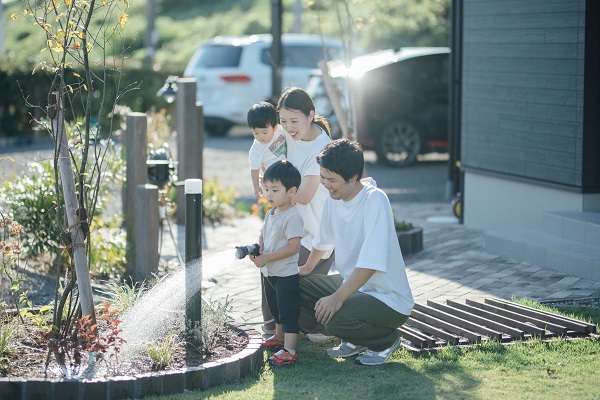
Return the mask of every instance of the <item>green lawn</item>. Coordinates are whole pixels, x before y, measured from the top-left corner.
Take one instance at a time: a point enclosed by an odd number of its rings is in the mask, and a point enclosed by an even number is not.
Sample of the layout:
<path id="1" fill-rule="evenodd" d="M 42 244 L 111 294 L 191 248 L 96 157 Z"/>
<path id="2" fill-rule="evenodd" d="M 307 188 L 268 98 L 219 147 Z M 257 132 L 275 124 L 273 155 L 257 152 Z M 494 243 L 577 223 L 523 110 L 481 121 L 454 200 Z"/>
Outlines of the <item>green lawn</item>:
<path id="1" fill-rule="evenodd" d="M 162 400 L 205 399 L 435 399 L 600 399 L 600 342 L 597 337 L 567 341 L 562 339 L 546 342 L 532 340 L 521 344 L 507 345 L 491 342 L 468 348 L 449 347 L 436 352 L 414 353 L 403 348 L 395 353 L 385 366 L 367 367 L 353 365 L 353 358 L 345 360 L 328 358 L 325 354 L 326 344 L 318 344 L 302 341 L 298 347 L 300 362 L 296 367 L 272 370 L 266 366 L 261 372 L 237 382 L 205 391 L 157 397 Z M 572 308 L 560 309 L 569 315 L 598 324 L 600 320 L 600 309 Z"/>

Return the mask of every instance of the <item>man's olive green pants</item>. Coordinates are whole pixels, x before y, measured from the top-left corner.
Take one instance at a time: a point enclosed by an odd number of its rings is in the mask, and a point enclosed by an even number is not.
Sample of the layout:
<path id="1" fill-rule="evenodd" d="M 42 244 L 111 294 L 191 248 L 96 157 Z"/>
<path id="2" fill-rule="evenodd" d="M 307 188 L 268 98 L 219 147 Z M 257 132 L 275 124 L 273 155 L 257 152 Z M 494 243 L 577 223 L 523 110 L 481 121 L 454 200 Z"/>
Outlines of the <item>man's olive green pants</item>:
<path id="1" fill-rule="evenodd" d="M 398 313 L 379 300 L 369 295 L 357 291 L 349 298 L 343 304 L 326 327 L 328 332 L 344 341 L 376 351 L 382 351 L 392 346 L 399 336 L 396 329 L 404 324 L 409 316 Z M 342 285 L 343 279 L 338 273 L 334 275 L 312 275 L 300 277 L 301 305 L 305 315 L 310 313 L 314 320 L 314 313 L 315 303 L 321 298 L 331 295 Z"/>

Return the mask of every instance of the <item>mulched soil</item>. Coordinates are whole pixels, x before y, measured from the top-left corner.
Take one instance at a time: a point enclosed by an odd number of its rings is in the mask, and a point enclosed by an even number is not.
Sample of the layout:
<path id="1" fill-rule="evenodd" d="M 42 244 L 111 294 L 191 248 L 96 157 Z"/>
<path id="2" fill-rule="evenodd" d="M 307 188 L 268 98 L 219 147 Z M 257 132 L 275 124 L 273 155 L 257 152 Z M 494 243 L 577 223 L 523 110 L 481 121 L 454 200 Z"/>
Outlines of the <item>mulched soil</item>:
<path id="1" fill-rule="evenodd" d="M 29 378 L 62 378 L 63 375 L 53 354 L 49 359 L 47 345 L 40 341 L 40 329 L 29 322 L 18 324 L 17 335 L 11 342 L 19 344 L 10 348 L 10 352 L 0 357 L 0 377 Z M 212 341 L 210 347 L 202 351 L 191 345 L 186 349 L 185 340 L 180 334 L 179 340 L 180 345 L 176 347 L 173 361 L 164 369 L 173 370 L 200 365 L 204 363 L 221 359 L 237 354 L 245 348 L 249 340 L 246 333 L 231 327 L 225 327 Z M 139 355 L 130 363 L 121 365 L 116 373 L 112 372 L 111 375 L 130 375 L 155 371 L 150 358 L 146 355 Z M 69 374 L 77 368 L 76 376 L 80 376 L 87 366 L 88 354 L 82 351 L 82 361 L 78 369 L 75 365 L 67 363 Z M 6 324 L 6 318 L 0 322 Z M 100 368 L 103 363 L 97 363 Z"/>
<path id="2" fill-rule="evenodd" d="M 45 343 L 40 343 L 41 329 L 36 326 L 33 319 L 27 318 L 24 323 L 18 322 L 17 337 L 12 340 L 17 346 L 11 346 L 9 354 L 0 354 L 0 377 L 31 378 L 61 378 L 62 374 L 54 356 L 50 357 L 47 368 L 48 351 Z M 193 346 L 185 347 L 186 339 L 183 334 L 179 333 L 178 340 L 181 345 L 176 348 L 173 362 L 168 365 L 167 370 L 175 370 L 225 358 L 238 353 L 243 350 L 248 342 L 248 337 L 246 333 L 233 327 L 225 326 L 203 351 Z M 54 298 L 56 282 L 55 274 L 37 264 L 34 268 L 30 267 L 18 271 L 24 279 L 23 290 L 29 290 L 28 298 L 35 305 L 49 304 Z M 132 364 L 125 367 L 126 371 L 119 371 L 119 374 L 128 375 L 154 371 L 150 357 L 140 355 L 135 358 Z M 88 353 L 82 354 L 81 372 L 87 367 Z M 7 317 L 0 314 L 0 325 L 7 323 Z"/>

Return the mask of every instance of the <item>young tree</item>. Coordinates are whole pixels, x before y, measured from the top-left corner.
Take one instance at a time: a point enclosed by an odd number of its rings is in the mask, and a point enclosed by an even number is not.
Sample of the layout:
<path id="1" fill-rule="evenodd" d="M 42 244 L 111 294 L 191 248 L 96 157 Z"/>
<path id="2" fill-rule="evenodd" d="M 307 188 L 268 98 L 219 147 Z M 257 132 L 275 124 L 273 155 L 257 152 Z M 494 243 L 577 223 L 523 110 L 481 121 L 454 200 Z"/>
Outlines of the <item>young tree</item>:
<path id="1" fill-rule="evenodd" d="M 60 264 L 58 269 L 53 329 L 64 338 L 73 327 L 72 319 L 79 315 L 88 316 L 95 322 L 94 304 L 89 271 L 90 226 L 96 208 L 99 188 L 104 174 L 103 161 L 111 141 L 100 144 L 100 138 L 110 138 L 112 131 L 112 115 L 118 100 L 129 88 L 119 88 L 120 74 L 126 48 L 123 33 L 128 18 L 126 11 L 129 6 L 129 0 L 24 0 L 25 7 L 21 15 L 12 14 L 13 21 L 22 18 L 33 21 L 45 35 L 45 41 L 34 73 L 45 73 L 50 81 L 47 105 L 27 103 L 30 107 L 39 109 L 32 115 L 32 121 L 47 130 L 54 140 L 54 170 L 56 186 L 56 220 L 63 233 L 61 238 L 54 238 L 57 242 L 62 241 L 61 251 L 67 253 L 69 278 L 61 292 L 60 287 Z M 109 84 L 116 87 L 114 98 L 108 98 L 104 95 Z M 66 124 L 75 128 L 66 130 Z M 44 115 L 36 119 L 33 115 Z"/>

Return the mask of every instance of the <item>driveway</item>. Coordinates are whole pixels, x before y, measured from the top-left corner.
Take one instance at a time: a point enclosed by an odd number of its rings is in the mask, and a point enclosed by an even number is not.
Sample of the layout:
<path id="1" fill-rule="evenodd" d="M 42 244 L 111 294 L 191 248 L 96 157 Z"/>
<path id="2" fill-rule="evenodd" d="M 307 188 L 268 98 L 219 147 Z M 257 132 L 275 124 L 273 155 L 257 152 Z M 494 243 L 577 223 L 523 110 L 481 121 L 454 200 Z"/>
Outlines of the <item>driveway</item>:
<path id="1" fill-rule="evenodd" d="M 450 199 L 445 199 L 445 192 L 448 168 L 444 155 L 431 155 L 425 160 L 404 168 L 393 168 L 380 165 L 375 163 L 376 158 L 374 152 L 366 151 L 366 175 L 371 176 L 377 181 L 379 187 L 387 193 L 391 202 L 409 202 L 448 203 Z M 248 151 L 252 143 L 253 138 L 248 128 L 235 127 L 227 137 L 218 137 L 206 136 L 203 155 L 204 176 L 212 178 L 218 177 L 224 187 L 235 186 L 240 195 L 241 200 L 254 201 L 253 192 L 248 165 Z M 0 150 L 0 183 L 13 176 L 27 171 L 26 164 L 30 161 L 37 161 L 53 158 L 52 142 L 48 140 L 40 140 L 31 145 L 21 146 L 6 146 Z M 5 156 L 12 156 L 13 161 Z"/>

